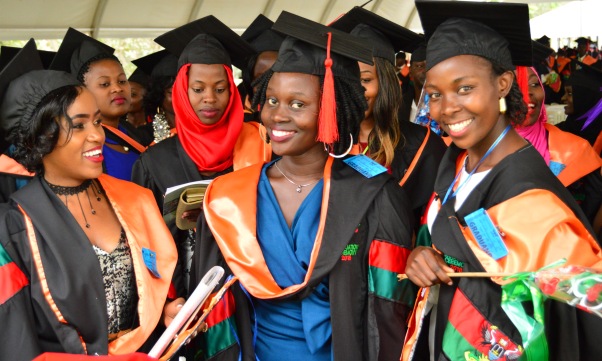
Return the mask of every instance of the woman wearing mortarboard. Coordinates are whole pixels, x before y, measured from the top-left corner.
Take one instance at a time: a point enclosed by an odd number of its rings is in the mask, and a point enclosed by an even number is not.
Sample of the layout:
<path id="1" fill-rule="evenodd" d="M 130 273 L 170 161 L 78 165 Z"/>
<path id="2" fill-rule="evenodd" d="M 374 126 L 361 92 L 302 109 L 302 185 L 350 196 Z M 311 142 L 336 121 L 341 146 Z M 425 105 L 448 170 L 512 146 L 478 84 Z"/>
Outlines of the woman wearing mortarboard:
<path id="1" fill-rule="evenodd" d="M 149 85 L 143 99 L 143 106 L 149 118 L 149 123 L 137 129 L 151 136 L 153 140 L 150 145 L 153 145 L 176 134 L 175 115 L 172 102 L 172 92 L 173 86 L 178 70 L 178 58 L 166 50 L 162 50 L 132 61 L 139 68 L 144 72 L 149 74 Z"/>
<path id="2" fill-rule="evenodd" d="M 602 205 L 602 176 L 601 172 L 602 160 L 599 155 L 585 139 L 547 123 L 547 115 L 544 103 L 545 92 L 535 67 L 517 66 L 516 73 L 517 83 L 528 106 L 528 111 L 524 121 L 520 124 L 514 125 L 517 132 L 532 144 L 544 158 L 550 169 L 569 190 L 584 212 L 588 220 L 592 226 L 596 214 Z M 533 61 L 547 57 L 553 50 L 533 41 Z M 580 78 L 580 73 L 575 72 L 575 79 Z M 594 232 L 598 233 L 599 229 L 595 227 Z"/>
<path id="3" fill-rule="evenodd" d="M 255 165 L 218 178 L 209 186 L 205 197 L 204 214 L 200 219 L 193 269 L 197 278 L 215 263 L 224 266 L 240 280 L 222 300 L 208 323 L 209 328 L 204 335 L 203 355 L 209 359 L 244 360 L 391 360 L 399 358 L 406 320 L 414 294 L 406 281 L 398 282 L 397 274 L 402 272 L 411 246 L 411 215 L 408 200 L 404 192 L 379 164 L 364 156 L 344 156 L 352 147 L 367 105 L 359 77 L 358 61 L 372 63 L 371 47 L 346 34 L 283 11 L 273 29 L 288 35 L 281 46 L 276 63 L 259 81 L 254 102 L 261 104 L 261 118 L 278 159 L 265 165 Z"/>
<path id="4" fill-rule="evenodd" d="M 130 108 L 131 98 L 131 90 L 124 70 L 118 59 L 113 55 L 114 49 L 72 28 L 69 28 L 49 69 L 70 72 L 94 95 L 100 109 L 106 136 L 106 142 L 103 148 L 104 154 L 103 166 L 107 174 L 125 180 L 130 180 L 132 167 L 147 144 L 142 144 L 134 126 L 126 121 L 125 117 Z"/>
<path id="5" fill-rule="evenodd" d="M 423 37 L 411 31 L 360 7 L 356 7 L 330 25 L 367 41 L 372 45 L 374 65 L 360 62 L 360 77 L 368 104 L 368 108 L 360 125 L 358 145 L 352 150 L 352 154 L 363 153 L 386 167 L 403 188 L 410 199 L 414 215 L 413 225 L 416 229 L 432 194 L 435 177 L 440 161 L 447 147 L 440 137 L 433 133 L 430 129 L 405 120 L 397 119 L 402 100 L 401 90 L 395 76 L 395 51 L 403 50 L 410 51 L 423 42 Z"/>
<path id="6" fill-rule="evenodd" d="M 11 195 L 9 202 L 3 205 L 0 213 L 0 323 L 5 331 L 0 339 L 0 359 L 31 360 L 40 353 L 49 352 L 95 355 L 111 355 L 131 353 L 142 347 L 160 321 L 177 255 L 170 234 L 154 204 L 152 194 L 146 189 L 104 174 L 102 166 L 105 135 L 101 123 L 101 114 L 94 96 L 70 74 L 60 71 L 42 70 L 33 39 L 0 74 L 0 128 L 7 141 L 15 146 L 15 159 L 36 175 L 26 186 Z"/>
<path id="7" fill-rule="evenodd" d="M 259 123 L 243 123 L 243 112 L 242 103 L 232 75 L 232 65 L 243 67 L 249 55 L 253 54 L 253 49 L 233 31 L 213 16 L 208 16 L 165 33 L 154 40 L 179 58 L 177 74 L 172 91 L 172 104 L 174 108 L 177 134 L 149 148 L 133 167 L 132 181 L 150 189 L 155 196 L 158 206 L 162 209 L 164 195 L 167 188 L 195 181 L 211 179 L 244 167 L 269 160 L 271 155 L 270 146 L 261 140 Z M 176 271 L 175 287 L 178 296 L 186 296 L 188 288 L 187 277 L 195 233 L 185 230 L 179 230 L 174 221 L 168 224 L 179 251 L 179 265 Z M 186 215 L 195 222 L 198 213 Z"/>
<path id="8" fill-rule="evenodd" d="M 592 339 L 599 318 L 555 301 L 548 301 L 537 310 L 545 310 L 545 332 L 536 333 L 534 324 L 521 323 L 534 314 L 524 309 L 521 315 L 517 304 L 502 298 L 502 285 L 509 282 L 496 277 L 466 278 L 460 272 L 498 272 L 502 273 L 533 272 L 565 257 L 570 265 L 602 267 L 602 252 L 583 213 L 564 186 L 551 172 L 540 154 L 512 128 L 512 124 L 521 123 L 528 109 L 514 78 L 515 65 L 531 65 L 528 7 L 524 4 L 455 2 L 443 1 L 417 1 L 416 5 L 427 37 L 427 68 L 425 89 L 430 96 L 430 112 L 453 141 L 442 161 L 435 184 L 436 201 L 428 208 L 427 217 L 433 247 L 416 247 L 409 256 L 405 274 L 422 288 L 415 306 L 402 356 L 402 360 L 517 359 L 524 357 L 535 360 L 590 359 L 601 352 L 599 342 Z M 453 282 L 449 275 L 452 271 L 459 273 Z M 517 312 L 505 311 L 508 307 Z"/>

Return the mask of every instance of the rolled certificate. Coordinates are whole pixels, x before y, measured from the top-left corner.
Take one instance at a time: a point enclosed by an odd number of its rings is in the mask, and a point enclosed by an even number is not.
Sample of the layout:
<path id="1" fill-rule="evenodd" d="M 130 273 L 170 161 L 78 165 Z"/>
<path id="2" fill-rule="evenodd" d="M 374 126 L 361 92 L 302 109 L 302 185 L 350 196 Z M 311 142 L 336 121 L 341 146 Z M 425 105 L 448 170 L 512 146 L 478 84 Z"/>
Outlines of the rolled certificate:
<path id="1" fill-rule="evenodd" d="M 182 307 L 174 319 L 161 336 L 148 355 L 155 358 L 159 358 L 182 329 L 182 328 L 199 307 L 206 301 L 223 276 L 224 272 L 223 268 L 219 266 L 215 266 L 207 272 L 184 305 Z"/>

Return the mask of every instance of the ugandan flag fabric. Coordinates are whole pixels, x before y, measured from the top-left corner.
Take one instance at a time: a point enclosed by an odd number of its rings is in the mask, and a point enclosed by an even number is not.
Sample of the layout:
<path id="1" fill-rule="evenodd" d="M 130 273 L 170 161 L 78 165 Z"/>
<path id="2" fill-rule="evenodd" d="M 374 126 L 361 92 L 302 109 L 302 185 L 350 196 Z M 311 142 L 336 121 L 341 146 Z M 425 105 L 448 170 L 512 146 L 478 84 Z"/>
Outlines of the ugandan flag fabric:
<path id="1" fill-rule="evenodd" d="M 7 301 L 13 296 L 18 293 L 21 289 L 29 284 L 29 282 L 22 271 L 17 266 L 13 261 L 2 245 L 0 243 L 0 305 L 4 304 Z"/>

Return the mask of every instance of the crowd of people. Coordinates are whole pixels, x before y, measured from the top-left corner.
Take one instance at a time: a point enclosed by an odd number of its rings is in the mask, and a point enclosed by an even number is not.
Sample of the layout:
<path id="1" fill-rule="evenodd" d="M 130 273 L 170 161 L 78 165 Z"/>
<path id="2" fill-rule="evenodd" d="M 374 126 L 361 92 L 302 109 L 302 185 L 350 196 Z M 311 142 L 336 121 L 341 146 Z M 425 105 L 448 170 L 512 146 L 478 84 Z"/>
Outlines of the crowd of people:
<path id="1" fill-rule="evenodd" d="M 283 11 L 275 22 L 260 14 L 240 36 L 211 14 L 171 30 L 154 40 L 165 49 L 132 61 L 138 69 L 128 77 L 111 47 L 69 27 L 57 53 L 38 51 L 33 38 L 21 49 L 1 47 L 0 61 L 0 322 L 6 331 L 0 339 L 0 360 L 31 360 L 43 354 L 122 355 L 143 359 L 209 269 L 218 265 L 237 278 L 212 311 L 202 332 L 178 352 L 189 360 L 595 360 L 602 352 L 597 336 L 602 320 L 589 312 L 551 299 L 526 308 L 523 321 L 506 308 L 505 275 L 537 271 L 560 260 L 602 273 L 602 61 L 588 38 L 577 39 L 578 50 L 550 48 L 549 38 L 531 40 L 527 4 L 415 0 L 425 34 L 418 34 L 358 6 L 326 25 Z M 179 220 L 163 218 L 164 197 L 169 188 L 196 181 L 210 181 L 201 206 L 180 216 L 197 227 L 182 229 Z M 567 119 L 556 126 L 548 122 L 545 104 L 565 102 Z M 242 70 L 242 82 L 237 86 L 232 67 Z"/>

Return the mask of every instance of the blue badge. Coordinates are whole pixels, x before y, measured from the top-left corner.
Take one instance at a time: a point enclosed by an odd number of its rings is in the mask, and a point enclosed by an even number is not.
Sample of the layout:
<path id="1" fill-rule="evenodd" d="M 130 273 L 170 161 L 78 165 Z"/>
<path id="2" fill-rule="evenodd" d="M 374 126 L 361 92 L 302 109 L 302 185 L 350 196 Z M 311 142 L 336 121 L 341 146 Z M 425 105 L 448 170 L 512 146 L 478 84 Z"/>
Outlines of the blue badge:
<path id="1" fill-rule="evenodd" d="M 563 164 L 558 162 L 552 161 L 550 161 L 549 167 L 552 172 L 555 176 L 558 176 L 566 167 L 567 166 Z"/>
<path id="2" fill-rule="evenodd" d="M 387 168 L 381 165 L 375 161 L 368 157 L 362 154 L 361 154 L 345 159 L 344 162 L 351 167 L 367 178 L 371 178 L 387 171 Z"/>
<path id="3" fill-rule="evenodd" d="M 498 260 L 504 257 L 508 254 L 508 250 L 499 233 L 498 230 L 485 210 L 482 208 L 465 217 L 465 221 L 471 232 L 481 249 L 494 259 Z"/>
<path id="4" fill-rule="evenodd" d="M 143 259 L 146 266 L 153 275 L 153 276 L 157 278 L 161 278 L 161 277 L 157 269 L 157 261 L 156 252 L 153 251 L 147 248 L 142 247 L 142 251 Z"/>

